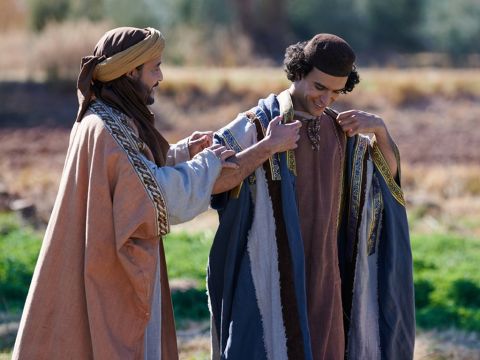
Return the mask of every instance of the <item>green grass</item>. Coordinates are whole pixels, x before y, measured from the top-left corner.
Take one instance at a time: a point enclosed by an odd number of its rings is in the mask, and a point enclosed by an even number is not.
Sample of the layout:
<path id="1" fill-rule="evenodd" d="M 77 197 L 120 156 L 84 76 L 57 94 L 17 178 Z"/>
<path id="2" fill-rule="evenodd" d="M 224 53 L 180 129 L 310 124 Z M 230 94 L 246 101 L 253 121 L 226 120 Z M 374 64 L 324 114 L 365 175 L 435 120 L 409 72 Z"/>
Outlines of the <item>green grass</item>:
<path id="1" fill-rule="evenodd" d="M 480 239 L 468 238 L 445 234 L 439 235 L 412 235 L 412 244 L 414 263 L 414 275 L 416 296 L 417 324 L 423 328 L 441 328 L 454 327 L 469 331 L 480 332 L 480 271 L 478 271 L 478 263 L 480 259 Z"/>
<path id="2" fill-rule="evenodd" d="M 480 272 L 477 267 L 480 260 L 480 239 L 447 234 L 434 234 L 426 235 L 412 234 L 411 238 L 414 263 L 414 275 L 416 298 L 417 324 L 424 329 L 453 327 L 468 331 L 480 332 Z M 195 287 L 187 289 L 174 291 L 172 295 L 176 317 L 179 323 L 189 320 L 200 320 L 208 318 L 208 314 L 205 278 L 208 256 L 214 233 L 209 231 L 199 233 L 175 232 L 168 235 L 164 241 L 168 269 L 170 279 L 195 279 Z M 20 226 L 15 215 L 2 213 L 0 217 L 0 299 L 2 303 L 0 311 L 20 312 L 28 290 L 41 242 L 40 235 L 30 229 Z"/>
<path id="3" fill-rule="evenodd" d="M 0 307 L 0 311 L 17 312 L 22 308 L 31 280 L 41 244 L 41 237 L 31 229 L 20 226 L 15 214 L 9 213 L 4 213 L 0 215 L 0 299 L 1 303 Z"/>
<path id="4" fill-rule="evenodd" d="M 192 320 L 196 321 L 208 319 L 209 313 L 207 302 L 208 300 L 206 292 L 206 269 L 209 251 L 213 240 L 214 232 L 207 232 L 191 234 L 184 232 L 170 233 L 166 238 L 164 242 L 167 266 L 170 279 L 192 279 L 196 281 L 196 288 L 172 291 L 172 300 L 177 328 L 182 328 Z"/>
<path id="5" fill-rule="evenodd" d="M 164 241 L 164 245 L 165 249 L 168 272 L 170 279 L 193 279 L 198 281 L 199 286 L 205 288 L 206 269 L 209 251 L 213 240 L 214 232 L 193 233 L 179 232 L 169 234 Z"/>

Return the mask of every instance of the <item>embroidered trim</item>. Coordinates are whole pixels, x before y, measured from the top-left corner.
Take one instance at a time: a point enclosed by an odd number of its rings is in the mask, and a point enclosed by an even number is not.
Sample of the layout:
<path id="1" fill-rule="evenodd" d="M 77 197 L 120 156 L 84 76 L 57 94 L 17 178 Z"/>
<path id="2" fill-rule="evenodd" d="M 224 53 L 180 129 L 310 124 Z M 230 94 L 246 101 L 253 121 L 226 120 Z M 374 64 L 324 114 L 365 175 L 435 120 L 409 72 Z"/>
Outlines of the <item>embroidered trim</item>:
<path id="1" fill-rule="evenodd" d="M 148 167 L 145 163 L 140 155 L 141 141 L 129 125 L 125 115 L 118 111 L 97 100 L 90 105 L 90 109 L 102 119 L 106 128 L 119 145 L 126 153 L 129 161 L 137 174 L 154 206 L 157 223 L 157 235 L 162 236 L 167 234 L 169 230 L 168 214 L 163 191 Z"/>
<path id="2" fill-rule="evenodd" d="M 223 131 L 224 132 L 220 135 L 228 146 L 228 147 L 235 151 L 237 153 L 242 151 L 243 150 L 241 146 L 239 145 L 237 141 L 233 135 L 230 130 L 227 129 Z"/>
<path id="3" fill-rule="evenodd" d="M 368 236 L 367 241 L 367 254 L 371 255 L 375 253 L 377 241 L 380 239 L 380 235 L 382 219 L 383 207 L 383 200 L 381 191 L 378 179 L 374 173 L 372 179 L 373 206 L 372 217 Z"/>
<path id="4" fill-rule="evenodd" d="M 293 122 L 295 112 L 293 106 L 290 93 L 286 89 L 277 96 L 280 108 L 280 113 L 284 118 L 285 123 L 289 123 Z M 288 150 L 286 156 L 287 154 L 287 165 L 290 170 L 297 177 L 295 153 L 294 150 Z"/>
<path id="5" fill-rule="evenodd" d="M 356 238 L 357 227 L 360 214 L 360 206 L 362 186 L 363 176 L 364 159 L 368 143 L 362 138 L 357 136 L 353 158 L 350 191 L 350 201 L 348 225 L 348 233 L 351 234 L 352 238 Z"/>
<path id="6" fill-rule="evenodd" d="M 281 180 L 280 169 L 280 165 L 279 167 L 280 161 L 279 154 L 274 154 L 273 156 L 269 158 L 270 173 L 273 180 L 278 181 L 276 180 Z M 266 125 L 262 120 L 261 117 L 257 116 L 253 111 L 248 111 L 246 115 L 250 122 L 254 124 L 256 119 L 260 125 L 263 136 L 262 138 L 265 137 L 266 131 L 268 126 L 268 122 Z"/>
<path id="7" fill-rule="evenodd" d="M 378 170 L 382 176 L 386 183 L 392 195 L 397 201 L 399 203 L 403 206 L 405 206 L 405 202 L 403 192 L 400 187 L 394 179 L 392 175 L 389 167 L 387 163 L 376 142 L 375 142 L 372 147 L 371 155 L 374 162 Z"/>

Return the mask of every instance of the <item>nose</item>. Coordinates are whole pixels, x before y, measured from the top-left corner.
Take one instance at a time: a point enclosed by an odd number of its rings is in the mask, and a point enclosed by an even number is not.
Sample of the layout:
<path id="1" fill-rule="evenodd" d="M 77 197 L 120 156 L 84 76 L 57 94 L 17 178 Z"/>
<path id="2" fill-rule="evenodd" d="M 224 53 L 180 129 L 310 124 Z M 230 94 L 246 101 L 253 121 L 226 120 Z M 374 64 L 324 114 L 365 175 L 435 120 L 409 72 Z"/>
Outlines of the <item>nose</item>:
<path id="1" fill-rule="evenodd" d="M 159 69 L 158 82 L 161 82 L 163 79 L 163 72 L 160 70 Z"/>
<path id="2" fill-rule="evenodd" d="M 328 105 L 329 100 L 331 97 L 331 95 L 329 91 L 327 91 L 320 96 L 320 101 L 321 99 L 322 104 L 327 105 Z"/>

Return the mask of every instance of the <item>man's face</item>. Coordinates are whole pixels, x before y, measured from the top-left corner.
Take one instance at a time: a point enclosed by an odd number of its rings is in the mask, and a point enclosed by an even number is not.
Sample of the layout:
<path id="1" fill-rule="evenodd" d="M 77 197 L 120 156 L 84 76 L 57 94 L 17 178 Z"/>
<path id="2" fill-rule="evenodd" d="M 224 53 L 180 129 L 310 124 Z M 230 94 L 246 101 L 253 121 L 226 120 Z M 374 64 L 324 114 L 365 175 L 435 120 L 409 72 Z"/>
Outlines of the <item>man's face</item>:
<path id="1" fill-rule="evenodd" d="M 163 76 L 162 72 L 160 68 L 161 62 L 161 57 L 145 63 L 140 71 L 138 70 L 134 70 L 134 74 L 133 76 L 136 81 L 138 81 L 139 89 L 142 94 L 146 100 L 146 104 L 150 105 L 154 103 L 154 90 L 156 86 L 158 86 L 159 82 L 163 80 Z"/>
<path id="2" fill-rule="evenodd" d="M 314 67 L 305 77 L 300 80 L 295 81 L 293 95 L 295 110 L 298 110 L 309 113 L 314 116 L 318 117 L 322 114 L 326 107 L 330 106 L 338 97 L 345 86 L 348 79 L 348 77 L 336 77 L 323 72 Z"/>

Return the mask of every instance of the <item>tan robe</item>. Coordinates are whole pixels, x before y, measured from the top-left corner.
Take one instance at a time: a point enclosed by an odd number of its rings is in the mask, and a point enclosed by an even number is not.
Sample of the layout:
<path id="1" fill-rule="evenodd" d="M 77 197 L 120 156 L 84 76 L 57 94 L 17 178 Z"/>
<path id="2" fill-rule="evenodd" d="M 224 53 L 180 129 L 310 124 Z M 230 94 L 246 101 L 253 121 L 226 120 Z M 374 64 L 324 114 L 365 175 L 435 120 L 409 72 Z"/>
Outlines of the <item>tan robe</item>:
<path id="1" fill-rule="evenodd" d="M 296 188 L 298 199 L 301 231 L 304 244 L 309 327 L 312 345 L 313 359 L 333 360 L 344 358 L 344 338 L 340 275 L 338 263 L 337 240 L 337 221 L 340 203 L 340 198 L 339 194 L 344 160 L 345 136 L 339 130 L 332 119 L 324 114 L 320 119 L 320 138 L 318 150 L 313 150 L 312 145 L 307 135 L 308 124 L 304 121 L 300 133 L 300 138 L 295 154 L 297 170 Z M 308 114 L 296 112 L 295 118 L 306 118 Z"/>
<path id="2" fill-rule="evenodd" d="M 74 125 L 57 198 L 41 249 L 24 310 L 13 353 L 13 359 L 143 359 L 145 330 L 150 317 L 157 265 L 159 258 L 161 305 L 161 338 L 157 339 L 161 346 L 161 359 L 178 359 L 174 320 L 161 235 L 168 231 L 170 220 L 182 221 L 181 213 L 188 208 L 207 209 L 213 184 L 221 169 L 221 163 L 211 151 L 206 150 L 188 162 L 175 167 L 156 168 L 137 151 L 125 124 L 106 123 L 96 115 L 90 115 Z M 204 195 L 192 194 L 200 188 Z M 151 153 L 146 149 L 146 157 L 151 159 Z M 194 207 L 190 202 L 197 202 Z"/>

